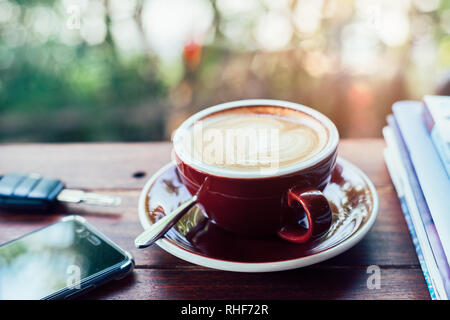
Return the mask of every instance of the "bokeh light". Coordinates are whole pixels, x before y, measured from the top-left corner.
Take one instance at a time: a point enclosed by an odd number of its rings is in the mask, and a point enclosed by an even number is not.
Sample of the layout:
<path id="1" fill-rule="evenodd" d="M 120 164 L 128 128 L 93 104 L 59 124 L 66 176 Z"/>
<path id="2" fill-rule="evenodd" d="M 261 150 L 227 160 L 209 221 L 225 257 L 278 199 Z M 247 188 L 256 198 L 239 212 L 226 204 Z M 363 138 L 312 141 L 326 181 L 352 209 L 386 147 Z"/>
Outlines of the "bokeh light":
<path id="1" fill-rule="evenodd" d="M 140 141 L 168 139 L 172 131 L 189 115 L 205 107 L 226 101 L 249 98 L 268 98 L 288 100 L 311 106 L 328 115 L 337 125 L 342 137 L 381 137 L 381 129 L 393 102 L 402 99 L 420 99 L 425 94 L 431 93 L 450 72 L 450 2 L 440 0 L 245 0 L 38 0 L 34 1 L 0 0 L 0 140 L 9 142 L 20 141 L 94 141 L 109 140 Z"/>

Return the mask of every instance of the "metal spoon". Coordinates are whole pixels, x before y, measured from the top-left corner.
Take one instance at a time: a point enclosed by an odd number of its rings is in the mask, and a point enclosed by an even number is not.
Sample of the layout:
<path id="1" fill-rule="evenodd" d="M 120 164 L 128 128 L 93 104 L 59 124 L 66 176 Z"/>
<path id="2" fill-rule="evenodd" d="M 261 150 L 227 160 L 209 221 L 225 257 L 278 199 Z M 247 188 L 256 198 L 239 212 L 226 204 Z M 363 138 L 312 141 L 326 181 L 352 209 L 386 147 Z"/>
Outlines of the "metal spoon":
<path id="1" fill-rule="evenodd" d="M 208 179 L 207 177 L 195 195 L 177 208 L 156 222 L 149 228 L 143 232 L 135 238 L 135 244 L 136 248 L 140 249 L 145 248 L 151 245 L 159 239 L 175 224 L 195 205 L 196 205 L 201 192 L 206 189 Z"/>

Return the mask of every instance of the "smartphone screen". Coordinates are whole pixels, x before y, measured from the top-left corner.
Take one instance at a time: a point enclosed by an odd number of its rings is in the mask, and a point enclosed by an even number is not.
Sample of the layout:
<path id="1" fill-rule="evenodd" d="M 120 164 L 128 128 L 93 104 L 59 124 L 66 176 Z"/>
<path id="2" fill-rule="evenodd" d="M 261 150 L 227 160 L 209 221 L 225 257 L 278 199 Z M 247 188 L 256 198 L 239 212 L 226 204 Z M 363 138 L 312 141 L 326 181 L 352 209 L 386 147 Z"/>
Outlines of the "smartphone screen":
<path id="1" fill-rule="evenodd" d="M 124 252 L 115 247 L 110 241 L 105 239 L 86 224 L 75 219 L 67 219 L 31 233 L 13 241 L 0 246 L 0 299 L 42 299 L 67 287 L 75 286 L 85 279 L 92 277 L 130 259 Z"/>

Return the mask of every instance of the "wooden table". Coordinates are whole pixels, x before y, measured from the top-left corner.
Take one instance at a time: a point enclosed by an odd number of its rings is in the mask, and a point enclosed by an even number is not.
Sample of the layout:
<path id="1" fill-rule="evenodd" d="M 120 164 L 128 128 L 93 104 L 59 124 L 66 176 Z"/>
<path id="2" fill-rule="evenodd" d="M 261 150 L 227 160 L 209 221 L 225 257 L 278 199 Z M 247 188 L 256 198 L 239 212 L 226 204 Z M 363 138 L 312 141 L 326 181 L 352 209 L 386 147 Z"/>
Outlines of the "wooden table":
<path id="1" fill-rule="evenodd" d="M 191 264 L 172 256 L 156 246 L 143 250 L 134 249 L 134 238 L 143 230 L 138 222 L 137 202 L 140 191 L 146 180 L 170 159 L 171 146 L 168 142 L 154 143 L 34 144 L 0 145 L 0 174 L 8 172 L 36 172 L 47 176 L 61 178 L 69 188 L 80 188 L 97 192 L 120 195 L 124 200 L 119 208 L 90 207 L 85 205 L 71 205 L 61 211 L 45 215 L 6 212 L 0 210 L 0 242 L 4 242 L 56 221 L 66 214 L 79 214 L 135 256 L 136 268 L 133 275 L 100 288 L 86 295 L 87 299 L 429 299 L 429 295 L 396 194 L 382 158 L 382 151 L 385 145 L 382 139 L 366 139 L 362 140 L 343 140 L 340 146 L 340 155 L 360 167 L 373 181 L 378 191 L 380 202 L 380 212 L 374 227 L 359 244 L 337 257 L 317 265 L 290 271 L 260 274 L 233 273 L 209 269 Z M 367 289 L 367 268 L 371 265 L 378 265 L 381 269 L 381 289 Z"/>

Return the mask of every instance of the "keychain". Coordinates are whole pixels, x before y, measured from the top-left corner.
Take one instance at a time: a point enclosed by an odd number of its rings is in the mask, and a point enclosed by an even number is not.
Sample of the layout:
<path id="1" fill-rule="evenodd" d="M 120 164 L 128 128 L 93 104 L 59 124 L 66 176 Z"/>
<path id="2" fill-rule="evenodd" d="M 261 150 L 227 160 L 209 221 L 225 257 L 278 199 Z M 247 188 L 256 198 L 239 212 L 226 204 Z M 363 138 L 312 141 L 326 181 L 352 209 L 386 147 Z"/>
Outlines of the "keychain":
<path id="1" fill-rule="evenodd" d="M 94 193 L 71 189 L 66 189 L 64 185 L 60 180 L 44 178 L 39 175 L 35 174 L 28 175 L 24 174 L 11 173 L 0 177 L 0 208 L 15 209 L 47 210 L 51 204 L 58 202 L 64 202 L 75 203 L 84 202 L 88 204 L 92 204 L 106 206 L 118 206 L 121 202 L 121 198 L 116 196 L 108 195 L 102 195 Z"/>

